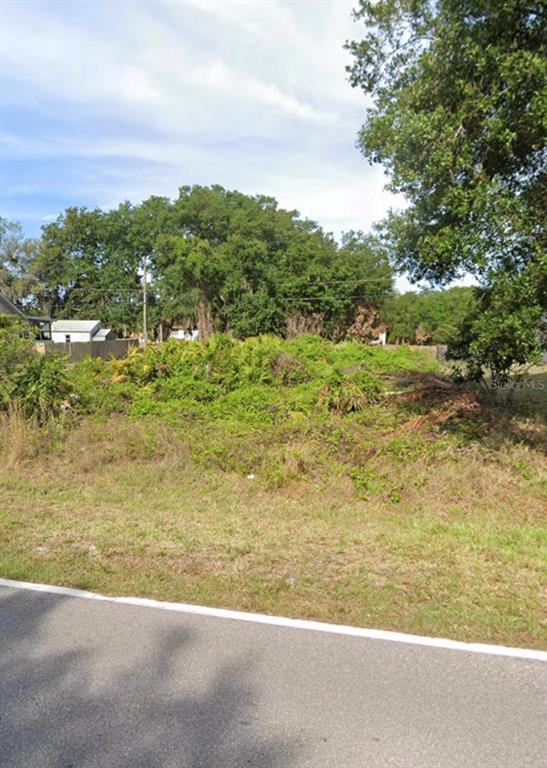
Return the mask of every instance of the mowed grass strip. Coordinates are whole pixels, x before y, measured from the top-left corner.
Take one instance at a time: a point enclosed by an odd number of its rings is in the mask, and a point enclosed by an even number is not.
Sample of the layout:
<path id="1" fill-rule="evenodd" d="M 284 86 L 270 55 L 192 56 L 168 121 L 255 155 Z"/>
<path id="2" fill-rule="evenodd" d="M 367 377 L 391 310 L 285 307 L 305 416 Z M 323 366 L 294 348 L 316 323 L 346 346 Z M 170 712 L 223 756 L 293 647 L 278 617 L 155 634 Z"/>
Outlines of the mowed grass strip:
<path id="1" fill-rule="evenodd" d="M 546 594 L 545 458 L 537 444 L 538 423 L 523 425 L 518 438 L 503 442 L 495 433 L 482 441 L 460 440 L 438 433 L 425 442 L 422 435 L 411 436 L 375 453 L 370 414 L 365 414 L 348 430 L 333 422 L 314 433 L 311 428 L 268 448 L 268 435 L 242 435 L 240 448 L 247 446 L 250 457 L 238 471 L 222 468 L 206 450 L 215 429 L 189 425 L 183 430 L 153 420 L 134 422 L 123 416 L 96 423 L 87 420 L 44 450 L 24 458 L 25 446 L 33 440 L 30 428 L 22 427 L 20 457 L 0 470 L 0 574 L 8 578 L 60 584 L 120 595 L 127 594 L 460 639 L 539 648 L 547 647 Z M 246 477 L 253 453 L 262 455 L 253 480 Z M 217 441 L 230 452 L 230 436 L 217 432 Z M 387 431 L 393 427 L 386 415 Z"/>

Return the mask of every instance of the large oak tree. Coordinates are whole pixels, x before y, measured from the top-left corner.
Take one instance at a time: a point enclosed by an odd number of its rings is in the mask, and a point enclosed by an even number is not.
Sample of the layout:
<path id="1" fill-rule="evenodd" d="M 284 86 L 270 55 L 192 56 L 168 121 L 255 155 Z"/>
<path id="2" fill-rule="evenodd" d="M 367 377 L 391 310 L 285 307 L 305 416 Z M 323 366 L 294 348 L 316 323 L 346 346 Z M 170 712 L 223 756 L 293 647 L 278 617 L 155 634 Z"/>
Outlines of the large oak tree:
<path id="1" fill-rule="evenodd" d="M 392 268 L 377 238 L 349 232 L 340 246 L 315 223 L 299 216 L 298 212 L 281 209 L 273 198 L 260 195 L 251 196 L 217 186 L 182 186 L 175 201 L 155 196 L 135 206 L 127 202 L 110 211 L 68 208 L 57 220 L 45 226 L 36 253 L 25 266 L 32 279 L 34 301 L 53 317 L 96 317 L 124 334 L 142 328 L 142 277 L 144 264 L 149 278 L 149 327 L 167 329 L 176 323 L 197 324 L 204 335 L 214 330 L 229 331 L 240 337 L 262 333 L 287 333 L 292 321 L 306 329 L 310 318 L 325 335 L 342 337 L 353 320 L 357 307 L 364 303 L 379 306 L 392 291 Z"/>

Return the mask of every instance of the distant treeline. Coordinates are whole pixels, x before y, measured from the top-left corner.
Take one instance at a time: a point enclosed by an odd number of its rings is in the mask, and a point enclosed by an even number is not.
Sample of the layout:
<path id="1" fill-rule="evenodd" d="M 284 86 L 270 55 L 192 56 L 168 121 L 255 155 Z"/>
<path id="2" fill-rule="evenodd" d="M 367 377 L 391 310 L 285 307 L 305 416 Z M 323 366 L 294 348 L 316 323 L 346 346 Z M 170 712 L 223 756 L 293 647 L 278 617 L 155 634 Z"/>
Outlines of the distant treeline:
<path id="1" fill-rule="evenodd" d="M 386 300 L 382 313 L 388 327 L 388 339 L 391 343 L 446 344 L 453 340 L 466 317 L 473 311 L 475 304 L 475 290 L 470 287 L 454 287 L 447 290 L 425 291 L 419 293 L 409 292 L 391 297 Z"/>
<path id="2" fill-rule="evenodd" d="M 272 197 L 246 195 L 217 186 L 182 187 L 176 200 L 154 196 L 136 206 L 127 201 L 112 211 L 71 207 L 44 228 L 38 240 L 25 239 L 18 225 L 0 220 L 0 289 L 36 312 L 54 317 L 97 318 L 124 335 L 142 330 L 143 273 L 146 269 L 148 290 L 148 323 L 152 336 L 176 326 L 197 326 L 204 337 L 214 331 L 229 331 L 239 337 L 270 333 L 289 336 L 312 331 L 334 339 L 350 336 L 368 340 L 387 327 L 390 340 L 404 342 L 446 342 L 470 301 L 472 289 L 459 288 L 444 292 L 397 295 L 393 287 L 393 268 L 379 238 L 359 232 L 346 233 L 339 244 L 315 223 L 300 217 L 296 211 L 282 210 Z"/>

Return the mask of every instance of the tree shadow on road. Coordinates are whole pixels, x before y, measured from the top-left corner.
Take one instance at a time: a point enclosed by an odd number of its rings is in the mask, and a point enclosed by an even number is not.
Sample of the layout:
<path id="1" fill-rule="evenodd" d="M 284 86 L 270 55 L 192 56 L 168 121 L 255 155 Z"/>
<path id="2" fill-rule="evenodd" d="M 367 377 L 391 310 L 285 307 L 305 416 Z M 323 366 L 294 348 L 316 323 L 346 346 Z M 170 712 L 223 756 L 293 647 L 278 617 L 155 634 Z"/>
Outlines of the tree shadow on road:
<path id="1" fill-rule="evenodd" d="M 107 632 L 114 639 L 112 648 L 102 645 L 100 660 L 93 636 L 97 605 L 85 600 L 82 626 L 67 629 L 62 642 L 55 626 L 65 607 L 73 598 L 19 591 L 1 591 L 0 596 L 0 749 L 2 768 L 142 768 L 274 768 L 296 765 L 297 740 L 287 734 L 259 733 L 256 718 L 257 703 L 262 693 L 249 682 L 256 654 L 234 654 L 234 660 L 221 666 L 213 665 L 210 649 L 204 648 L 206 665 L 192 666 L 189 650 L 197 640 L 182 617 L 171 614 L 168 620 L 158 622 L 159 630 L 136 636 L 144 625 L 145 612 L 137 608 L 121 609 L 111 604 L 102 614 L 119 622 L 128 609 L 128 625 L 118 624 Z"/>

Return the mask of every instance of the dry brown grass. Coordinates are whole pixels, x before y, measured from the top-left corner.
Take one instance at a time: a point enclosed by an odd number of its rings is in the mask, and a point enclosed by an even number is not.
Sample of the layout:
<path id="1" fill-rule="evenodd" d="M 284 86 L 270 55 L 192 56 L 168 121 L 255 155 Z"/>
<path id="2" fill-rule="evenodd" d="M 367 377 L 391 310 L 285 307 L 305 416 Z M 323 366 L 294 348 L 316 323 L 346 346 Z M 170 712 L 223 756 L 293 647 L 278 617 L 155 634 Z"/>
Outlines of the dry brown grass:
<path id="1" fill-rule="evenodd" d="M 48 451 L 18 449 L 8 471 L 0 471 L 0 572 L 7 577 L 59 583 L 120 594 L 134 594 L 460 638 L 540 647 L 547 645 L 547 629 L 542 602 L 547 541 L 545 521 L 545 457 L 539 449 L 491 431 L 486 438 L 455 443 L 438 432 L 414 433 L 393 440 L 392 421 L 386 420 L 383 428 L 392 438 L 371 456 L 352 439 L 372 429 L 364 422 L 327 445 L 328 433 L 294 433 L 286 443 L 268 446 L 265 439 L 250 444 L 264 460 L 252 481 L 242 472 L 224 471 L 191 457 L 201 430 L 184 432 L 157 420 L 132 421 L 118 416 L 103 422 L 87 421 L 58 437 Z M 354 452 L 355 466 L 365 472 L 366 486 L 355 486 L 344 463 Z M 16 420 L 19 442 L 27 439 Z M 201 431 L 202 439 L 213 439 L 213 433 Z"/>
<path id="2" fill-rule="evenodd" d="M 38 430 L 29 423 L 19 409 L 13 405 L 6 413 L 0 415 L 0 455 L 5 466 L 8 470 L 21 465 L 37 454 L 39 445 Z"/>
<path id="3" fill-rule="evenodd" d="M 83 473 L 88 474 L 103 468 L 143 461 L 161 464 L 173 464 L 183 469 L 189 459 L 189 449 L 179 432 L 160 420 L 156 420 L 152 423 L 144 421 L 132 421 L 122 416 L 114 416 L 105 421 L 83 421 L 77 430 L 68 430 L 63 440 L 53 452 L 51 459 L 56 470 L 62 474 L 67 471 L 71 475 Z"/>

